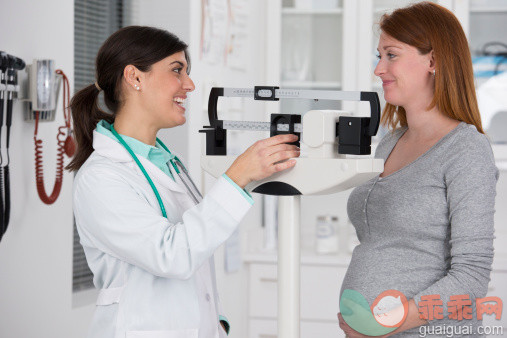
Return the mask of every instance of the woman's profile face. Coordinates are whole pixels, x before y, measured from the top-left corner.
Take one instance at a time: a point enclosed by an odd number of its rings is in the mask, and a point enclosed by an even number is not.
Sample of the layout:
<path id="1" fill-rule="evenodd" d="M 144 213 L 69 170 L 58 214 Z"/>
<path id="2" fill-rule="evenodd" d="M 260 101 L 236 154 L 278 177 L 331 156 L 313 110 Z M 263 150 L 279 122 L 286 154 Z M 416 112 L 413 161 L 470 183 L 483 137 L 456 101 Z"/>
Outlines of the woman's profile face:
<path id="1" fill-rule="evenodd" d="M 159 128 L 168 128 L 178 126 L 184 124 L 186 120 L 185 115 L 186 110 L 184 106 L 187 94 L 195 89 L 194 83 L 187 74 L 187 63 L 185 57 L 185 53 L 182 51 L 165 58 L 152 65 L 151 70 L 145 74 L 141 89 L 142 93 L 143 107 L 145 106 Z"/>
<path id="2" fill-rule="evenodd" d="M 433 73 L 434 65 L 431 52 L 425 55 L 420 54 L 417 48 L 401 42 L 382 32 L 380 36 L 378 47 L 378 54 L 379 60 L 374 72 L 382 81 L 382 85 L 386 102 L 398 106 L 406 107 L 406 105 L 416 103 L 422 100 L 426 100 L 431 99 L 433 95 L 434 85 Z"/>

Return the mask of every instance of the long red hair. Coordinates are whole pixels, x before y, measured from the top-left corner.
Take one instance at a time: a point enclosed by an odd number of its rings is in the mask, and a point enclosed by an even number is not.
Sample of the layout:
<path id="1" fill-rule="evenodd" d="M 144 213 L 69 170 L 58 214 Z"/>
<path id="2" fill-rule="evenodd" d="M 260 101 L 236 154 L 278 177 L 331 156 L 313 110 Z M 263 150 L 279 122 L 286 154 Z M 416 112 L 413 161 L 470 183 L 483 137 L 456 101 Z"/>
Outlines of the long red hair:
<path id="1" fill-rule="evenodd" d="M 433 51 L 435 62 L 435 87 L 433 99 L 427 110 L 437 107 L 444 114 L 456 120 L 463 121 L 476 127 L 478 131 L 484 134 L 482 127 L 480 115 L 476 97 L 471 56 L 467 40 L 463 30 L 458 20 L 452 12 L 442 6 L 429 2 L 421 2 L 407 7 L 398 9 L 390 14 L 385 14 L 381 17 L 380 24 L 381 31 L 399 41 L 417 48 L 420 53 L 424 55 Z M 406 112 L 403 107 L 387 103 L 382 114 L 381 122 L 394 130 L 398 125 L 407 126 Z"/>

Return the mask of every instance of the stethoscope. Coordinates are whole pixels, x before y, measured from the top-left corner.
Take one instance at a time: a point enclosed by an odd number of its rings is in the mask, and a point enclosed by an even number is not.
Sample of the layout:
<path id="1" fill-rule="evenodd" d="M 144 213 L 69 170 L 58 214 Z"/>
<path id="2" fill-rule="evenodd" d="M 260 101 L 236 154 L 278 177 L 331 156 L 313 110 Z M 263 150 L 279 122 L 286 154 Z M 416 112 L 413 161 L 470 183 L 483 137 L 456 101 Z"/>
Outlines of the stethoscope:
<path id="1" fill-rule="evenodd" d="M 156 138 L 156 142 L 166 151 L 170 154 L 173 158 L 169 160 L 175 171 L 185 186 L 190 196 L 193 200 L 196 205 L 202 200 L 202 196 L 194 183 L 190 177 L 187 170 L 183 164 L 177 156 L 171 154 L 169 150 L 162 141 Z M 140 162 L 137 157 L 129 146 L 115 130 L 113 124 L 111 127 L 111 131 L 113 134 L 129 153 L 132 157 L 146 178 L 150 185 L 157 199 L 163 216 L 167 219 L 167 216 L 163 202 L 161 197 L 156 187 L 148 174 L 143 166 Z"/>

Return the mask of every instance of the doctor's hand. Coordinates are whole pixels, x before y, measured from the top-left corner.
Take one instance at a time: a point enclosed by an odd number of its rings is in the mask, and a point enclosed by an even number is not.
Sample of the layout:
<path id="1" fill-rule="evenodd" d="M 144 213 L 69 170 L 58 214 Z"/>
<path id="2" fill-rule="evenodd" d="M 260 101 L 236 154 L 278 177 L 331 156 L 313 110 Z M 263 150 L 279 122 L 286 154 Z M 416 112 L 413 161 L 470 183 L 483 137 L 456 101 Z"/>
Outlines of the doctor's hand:
<path id="1" fill-rule="evenodd" d="M 251 182 L 263 179 L 270 176 L 275 173 L 281 171 L 291 168 L 296 164 L 296 160 L 288 160 L 300 156 L 300 151 L 298 147 L 294 145 L 286 144 L 297 141 L 298 137 L 292 134 L 283 134 L 258 141 L 251 146 L 242 154 L 238 157 L 225 174 L 239 186 L 243 188 Z"/>

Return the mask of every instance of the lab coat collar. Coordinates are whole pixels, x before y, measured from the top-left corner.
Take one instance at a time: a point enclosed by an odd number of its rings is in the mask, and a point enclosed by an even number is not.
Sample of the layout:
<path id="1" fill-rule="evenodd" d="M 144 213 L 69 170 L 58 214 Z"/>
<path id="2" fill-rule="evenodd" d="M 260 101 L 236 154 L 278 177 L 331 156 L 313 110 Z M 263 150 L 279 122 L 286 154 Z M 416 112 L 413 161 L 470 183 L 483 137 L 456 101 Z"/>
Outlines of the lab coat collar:
<path id="1" fill-rule="evenodd" d="M 134 162 L 134 166 L 137 173 L 138 174 L 144 177 L 142 172 L 126 149 L 118 142 L 109 137 L 94 130 L 93 133 L 93 149 L 100 155 L 110 159 L 115 162 Z M 175 192 L 186 193 L 183 187 L 181 186 L 166 174 L 155 165 L 145 158 L 141 156 L 136 156 L 141 163 L 152 180 L 156 181 L 166 188 Z"/>

